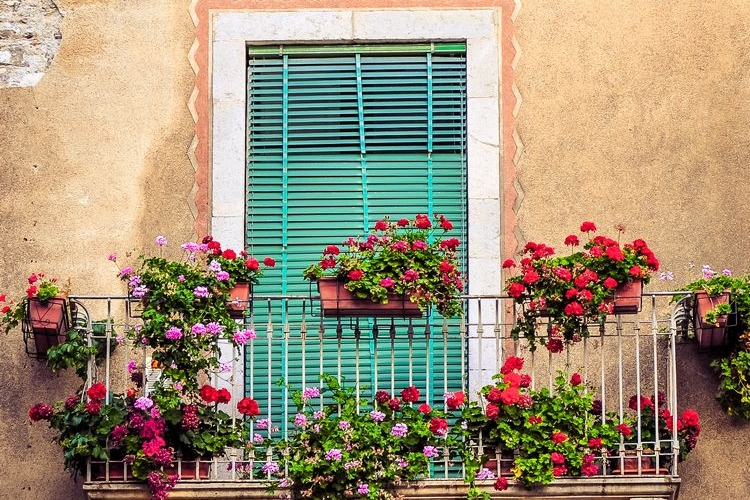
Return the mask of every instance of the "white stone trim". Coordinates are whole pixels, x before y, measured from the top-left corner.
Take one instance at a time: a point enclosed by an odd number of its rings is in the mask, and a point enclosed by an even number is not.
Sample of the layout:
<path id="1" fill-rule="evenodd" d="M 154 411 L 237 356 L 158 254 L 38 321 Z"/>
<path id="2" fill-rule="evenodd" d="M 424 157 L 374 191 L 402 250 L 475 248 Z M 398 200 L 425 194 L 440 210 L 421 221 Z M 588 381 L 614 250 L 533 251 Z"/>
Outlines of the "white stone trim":
<path id="1" fill-rule="evenodd" d="M 495 294 L 500 292 L 500 192 L 501 139 L 500 99 L 501 65 L 499 12 L 491 9 L 470 10 L 390 10 L 232 11 L 213 12 L 210 37 L 211 80 L 210 113 L 212 118 L 210 167 L 212 192 L 211 221 L 212 233 L 222 243 L 235 248 L 243 247 L 245 202 L 245 56 L 247 43 L 309 43 L 467 40 L 468 139 L 469 269 L 471 294 Z"/>

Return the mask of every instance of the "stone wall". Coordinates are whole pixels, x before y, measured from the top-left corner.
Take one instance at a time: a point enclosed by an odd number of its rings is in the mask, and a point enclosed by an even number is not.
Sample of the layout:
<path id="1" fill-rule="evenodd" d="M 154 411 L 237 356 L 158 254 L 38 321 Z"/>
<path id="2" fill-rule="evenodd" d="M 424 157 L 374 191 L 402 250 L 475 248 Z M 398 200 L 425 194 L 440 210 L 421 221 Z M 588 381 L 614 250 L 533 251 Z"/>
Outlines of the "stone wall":
<path id="1" fill-rule="evenodd" d="M 62 16 L 55 2 L 51 0 L 1 0 L 0 5 L 0 87 L 7 86 L 23 87 L 36 85 L 43 76 L 60 48 L 62 35 L 60 29 Z"/>

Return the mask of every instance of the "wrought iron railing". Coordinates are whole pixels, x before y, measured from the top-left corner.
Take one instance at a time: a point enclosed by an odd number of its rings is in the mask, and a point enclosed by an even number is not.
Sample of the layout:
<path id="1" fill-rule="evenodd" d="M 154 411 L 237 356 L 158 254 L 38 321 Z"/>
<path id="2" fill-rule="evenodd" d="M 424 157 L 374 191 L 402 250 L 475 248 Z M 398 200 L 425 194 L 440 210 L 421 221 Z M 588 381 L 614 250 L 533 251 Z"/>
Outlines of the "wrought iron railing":
<path id="1" fill-rule="evenodd" d="M 510 333 L 519 310 L 507 296 L 465 296 L 466 316 L 458 320 L 445 320 L 433 315 L 418 319 L 322 318 L 315 300 L 305 296 L 254 297 L 244 324 L 258 334 L 239 357 L 232 355 L 230 346 L 221 360 L 223 370 L 213 374 L 213 384 L 231 389 L 235 401 L 248 394 L 261 402 L 262 416 L 279 427 L 282 437 L 288 433 L 295 410 L 290 401 L 289 386 L 300 388 L 319 383 L 319 374 L 328 373 L 358 386 L 362 398 L 370 399 L 380 388 L 392 393 L 409 385 L 416 385 L 430 405 L 444 405 L 444 393 L 462 390 L 476 399 L 477 390 L 492 379 L 504 359 L 511 355 L 525 358 L 524 372 L 531 375 L 533 387 L 553 386 L 554 375 L 560 370 L 579 373 L 601 403 L 601 412 L 638 418 L 634 438 L 626 445 L 623 439 L 614 456 L 600 462 L 600 475 L 677 475 L 678 458 L 676 371 L 676 343 L 687 333 L 686 310 L 677 300 L 680 292 L 645 293 L 641 311 L 636 315 L 610 316 L 606 322 L 589 325 L 589 336 L 557 353 L 538 346 L 534 351 L 524 339 L 513 339 Z M 99 380 L 115 391 L 123 391 L 127 384 L 127 363 L 136 357 L 149 368 L 149 351 L 122 346 L 112 349 L 129 328 L 141 321 L 132 312 L 126 296 L 80 296 L 71 298 L 77 307 L 76 327 L 90 336 L 90 341 L 105 344 L 103 361 L 89 363 L 89 383 Z M 660 394 L 671 413 L 670 438 L 647 441 L 640 431 L 647 424 L 659 434 L 659 421 L 645 423 L 638 397 L 633 410 L 630 397 L 639 395 L 658 400 Z M 198 473 L 182 474 L 188 479 L 239 480 L 246 465 L 263 461 L 266 457 L 245 457 L 240 450 L 229 450 L 225 457 L 213 459 L 207 477 Z M 127 466 L 118 461 L 99 465 L 92 461 L 87 480 L 128 479 Z M 461 464 L 445 463 L 434 468 L 436 480 L 462 476 Z M 538 334 L 545 338 L 552 335 L 552 329 L 542 319 Z M 147 383 L 160 376 L 157 368 L 146 370 Z M 636 454 L 636 468 L 631 472 L 623 466 Z M 502 455 L 498 449 L 498 474 L 502 469 Z"/>

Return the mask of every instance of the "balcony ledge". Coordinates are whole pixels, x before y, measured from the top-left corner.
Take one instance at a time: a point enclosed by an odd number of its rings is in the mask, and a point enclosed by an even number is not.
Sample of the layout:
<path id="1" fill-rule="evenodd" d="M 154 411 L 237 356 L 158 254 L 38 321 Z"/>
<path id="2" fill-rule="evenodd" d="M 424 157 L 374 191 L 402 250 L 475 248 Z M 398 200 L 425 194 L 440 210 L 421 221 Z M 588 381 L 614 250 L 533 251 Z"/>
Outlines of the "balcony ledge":
<path id="1" fill-rule="evenodd" d="M 511 485 L 506 491 L 496 492 L 489 481 L 481 487 L 495 498 L 510 500 L 523 500 L 527 499 L 544 500 L 564 499 L 573 500 L 677 500 L 681 478 L 674 476 L 618 477 L 575 479 L 560 479 L 549 485 L 527 489 L 517 485 Z M 275 499 L 281 497 L 280 492 L 269 494 L 263 485 L 256 482 L 224 481 L 180 481 L 169 495 L 169 500 L 194 500 L 213 499 L 230 500 L 253 499 Z M 439 500 L 466 499 L 468 487 L 462 481 L 450 480 L 429 480 L 402 486 L 398 490 L 404 500 L 420 499 Z M 114 482 L 85 482 L 83 488 L 89 500 L 150 500 L 151 497 L 145 483 Z"/>

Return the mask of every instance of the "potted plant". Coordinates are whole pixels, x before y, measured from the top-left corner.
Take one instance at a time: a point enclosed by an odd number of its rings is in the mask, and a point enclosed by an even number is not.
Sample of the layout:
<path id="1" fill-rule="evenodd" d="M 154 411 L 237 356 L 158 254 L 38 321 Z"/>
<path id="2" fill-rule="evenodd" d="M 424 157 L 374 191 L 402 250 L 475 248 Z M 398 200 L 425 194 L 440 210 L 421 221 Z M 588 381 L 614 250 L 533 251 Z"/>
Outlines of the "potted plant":
<path id="1" fill-rule="evenodd" d="M 700 348 L 708 348 L 724 346 L 737 339 L 727 335 L 727 326 L 738 327 L 734 332 L 741 332 L 747 326 L 747 320 L 750 316 L 750 276 L 734 276 L 730 269 L 725 269 L 720 273 L 712 269 L 710 265 L 702 265 L 702 277 L 685 285 L 684 289 L 692 291 L 694 325 L 696 337 Z M 731 316 L 735 321 L 728 321 Z"/>
<path id="2" fill-rule="evenodd" d="M 343 386 L 334 376 L 322 375 L 323 387 L 307 387 L 292 393 L 297 409 L 289 436 L 275 444 L 278 461 L 264 463 L 259 470 L 261 477 L 269 478 L 269 491 L 273 492 L 280 486 L 291 488 L 294 498 L 337 498 L 360 497 L 393 499 L 395 485 L 427 476 L 433 462 L 444 457 L 448 447 L 455 445 L 445 414 L 422 402 L 419 389 L 414 386 L 407 387 L 397 395 L 378 390 L 373 401 L 361 400 L 353 388 Z"/>
<path id="3" fill-rule="evenodd" d="M 627 407 L 634 412 L 623 419 L 629 429 L 624 434 L 623 454 L 611 460 L 614 474 L 659 473 L 666 473 L 673 459 L 673 429 L 676 421 L 677 457 L 679 462 L 685 460 L 690 452 L 695 448 L 700 431 L 699 416 L 694 409 L 686 409 L 678 418 L 674 417 L 667 405 L 666 395 L 661 392 L 651 397 L 636 394 L 630 397 Z M 642 446 L 639 466 L 637 449 L 638 445 Z M 656 450 L 659 451 L 659 464 L 657 470 L 656 463 Z M 613 413 L 612 418 L 617 418 Z"/>
<path id="4" fill-rule="evenodd" d="M 473 401 L 464 407 L 462 416 L 467 425 L 456 428 L 463 444 L 459 449 L 467 468 L 466 480 L 470 483 L 469 498 L 490 498 L 476 487 L 476 480 L 493 480 L 496 489 L 502 490 L 508 487 L 508 479 L 487 466 L 487 460 L 495 455 L 502 456 L 503 451 L 512 453 L 511 476 L 526 487 L 551 483 L 556 477 L 582 475 L 589 476 L 601 474 L 604 458 L 620 439 L 619 430 L 613 421 L 597 419 L 592 412 L 594 405 L 592 393 L 585 386 L 580 375 L 576 373 L 569 375 L 559 371 L 553 388 L 530 389 L 531 377 L 521 373 L 524 359 L 511 356 L 504 363 L 499 373 L 493 377 L 496 382 L 481 388 L 479 401 Z"/>
<path id="5" fill-rule="evenodd" d="M 142 385 L 143 373 L 134 369 L 130 374 L 134 385 L 123 393 L 108 394 L 105 386 L 98 381 L 89 388 L 52 405 L 37 402 L 28 412 L 32 421 L 46 420 L 57 433 L 55 440 L 63 450 L 65 468 L 75 477 L 79 474 L 86 475 L 88 465 L 91 464 L 93 480 L 134 479 L 146 481 L 155 500 L 165 499 L 168 491 L 173 488 L 178 478 L 208 478 L 208 468 L 213 457 L 223 455 L 227 447 L 238 447 L 244 445 L 247 435 L 247 419 L 255 417 L 259 412 L 257 402 L 246 397 L 236 405 L 242 418 L 232 419 L 219 405 L 231 403 L 231 395 L 227 389 L 217 389 L 205 384 L 198 392 L 186 389 L 178 383 L 169 386 L 158 382 L 153 391 L 147 395 Z M 178 476 L 178 457 L 181 470 Z"/>
<path id="6" fill-rule="evenodd" d="M 444 216 L 434 215 L 432 220 L 426 215 L 418 213 L 413 220 L 403 218 L 393 222 L 388 215 L 377 222 L 365 238 L 349 238 L 344 243 L 344 250 L 336 245 L 327 245 L 319 262 L 308 267 L 304 272 L 305 279 L 318 282 L 324 315 L 354 315 L 417 316 L 432 306 L 444 317 L 460 316 L 463 311 L 459 296 L 463 289 L 462 277 L 459 267 L 457 250 L 460 243 L 457 238 L 443 238 L 454 226 Z M 326 278 L 333 282 L 332 290 L 337 294 L 329 297 L 323 283 Z M 377 305 L 391 304 L 400 299 L 405 299 L 394 308 L 386 309 Z M 339 282 L 343 288 L 336 287 Z"/>
<path id="7" fill-rule="evenodd" d="M 21 323 L 28 356 L 45 359 L 49 348 L 65 340 L 68 331 L 74 323 L 75 310 L 68 299 L 69 283 L 64 287 L 60 285 L 56 277 L 48 277 L 42 272 L 31 274 L 27 280 L 29 285 L 26 291 L 26 296 L 23 300 L 17 301 L 8 300 L 6 294 L 0 294 L 0 304 L 5 304 L 0 307 L 0 322 L 4 325 L 6 334 Z M 33 340 L 34 349 L 29 347 Z"/>
<path id="8" fill-rule="evenodd" d="M 643 285 L 648 283 L 652 272 L 659 269 L 659 261 L 642 238 L 621 245 L 618 240 L 595 234 L 596 227 L 593 222 L 585 221 L 579 229 L 589 237 L 580 251 L 573 250 L 582 244 L 578 236 L 570 234 L 565 240 L 565 245 L 572 248 L 568 255 L 556 255 L 555 249 L 545 244 L 530 242 L 524 246 L 524 257 L 518 262 L 508 258 L 503 264 L 504 269 L 518 268 L 520 273 L 505 280 L 505 290 L 522 308 L 522 313 L 511 332 L 514 338 L 526 337 L 532 350 L 536 347 L 536 331 L 540 316 L 547 316 L 552 326 L 552 337 L 543 342 L 553 353 L 563 349 L 563 343 L 578 341 L 588 335 L 588 324 L 603 321 L 607 314 L 636 313 L 640 307 L 640 294 Z M 618 300 L 634 287 L 636 295 L 628 297 L 625 305 L 617 306 Z M 624 227 L 617 225 L 618 234 L 623 234 Z"/>
<path id="9" fill-rule="evenodd" d="M 239 350 L 256 334 L 239 326 L 227 306 L 230 301 L 230 291 L 238 281 L 245 279 L 254 282 L 261 276 L 263 270 L 258 261 L 221 247 L 215 240 L 208 238 L 206 244 L 186 243 L 181 246 L 185 253 L 182 259 L 171 260 L 161 256 L 140 256 L 138 265 L 121 267 L 118 275 L 127 285 L 129 294 L 139 300 L 143 300 L 142 323 L 134 325 L 128 332 L 129 337 L 136 345 L 153 348 L 152 359 L 164 368 L 164 372 L 170 379 L 195 389 L 197 382 L 196 373 L 218 367 L 219 339 L 226 339 Z M 156 240 L 160 255 L 167 243 L 166 239 L 159 236 Z M 265 267 L 274 265 L 273 260 L 267 257 Z M 117 256 L 111 253 L 109 259 L 116 263 Z"/>
<path id="10" fill-rule="evenodd" d="M 259 280 L 263 275 L 263 268 L 275 267 L 275 260 L 270 257 L 266 257 L 260 262 L 244 250 L 238 254 L 230 248 L 222 249 L 221 244 L 210 236 L 205 236 L 202 241 L 202 245 L 206 245 L 207 252 L 213 256 L 214 261 L 213 266 L 217 267 L 215 263 L 218 263 L 217 276 L 222 272 L 228 275 L 230 286 L 228 308 L 233 319 L 242 318 L 249 305 L 253 285 L 258 284 Z"/>

